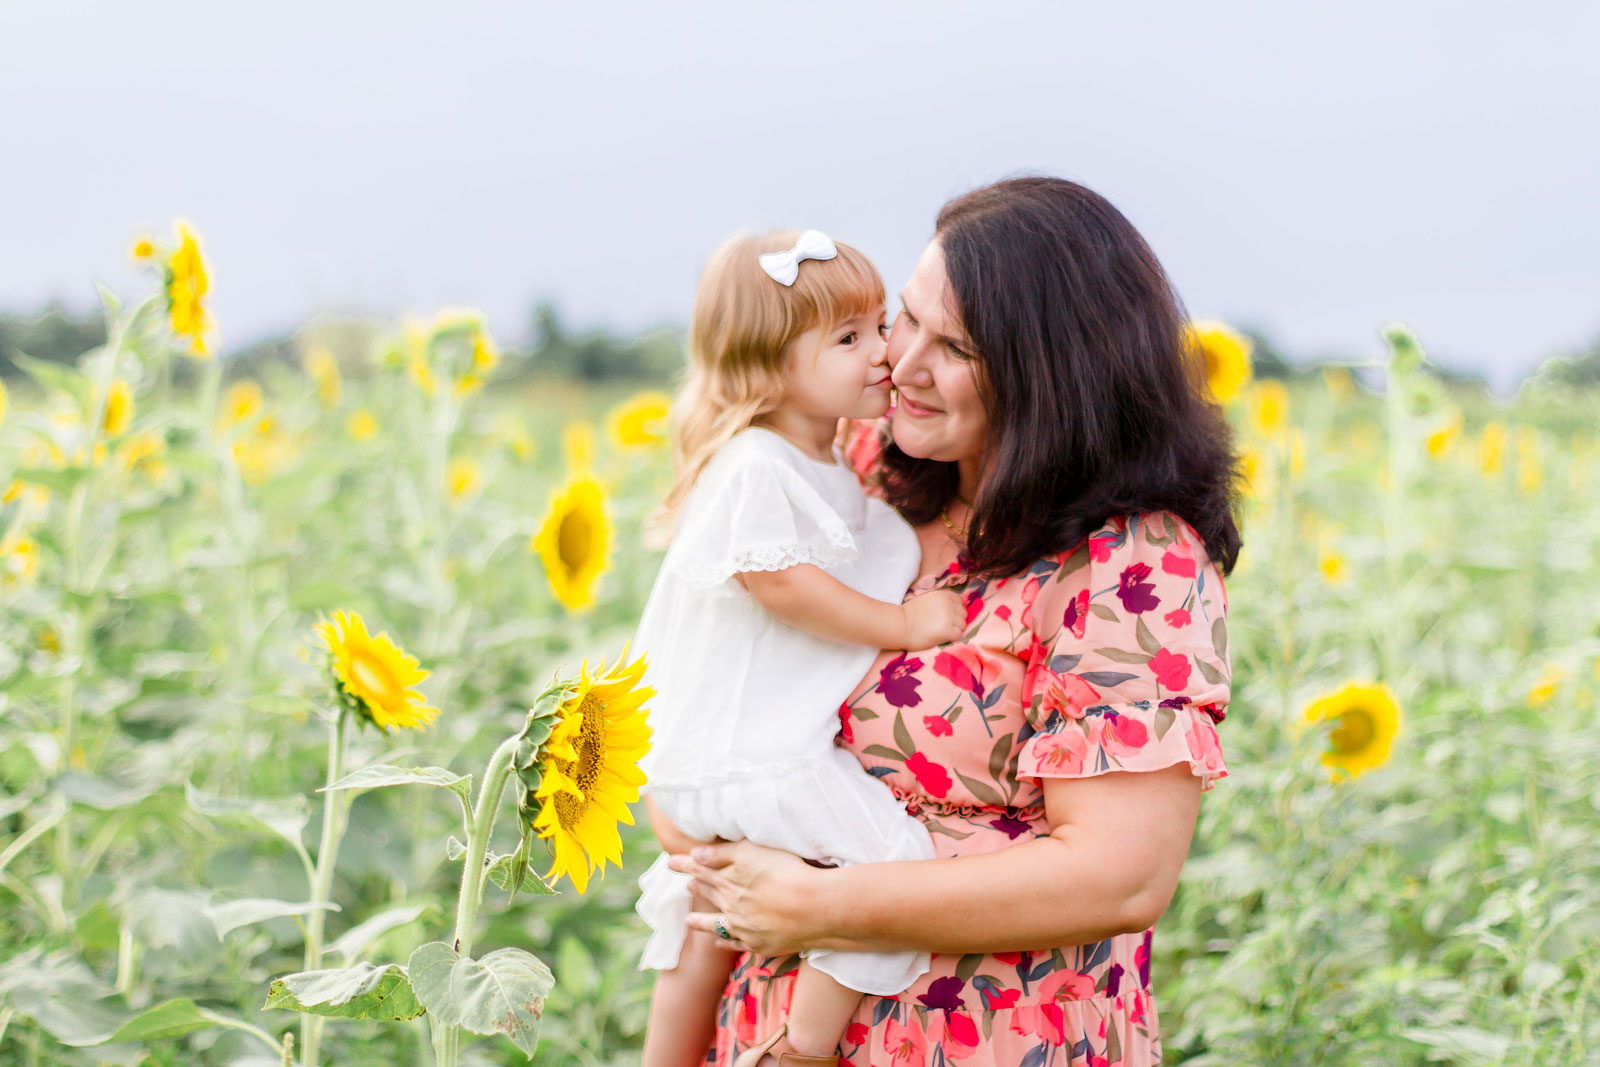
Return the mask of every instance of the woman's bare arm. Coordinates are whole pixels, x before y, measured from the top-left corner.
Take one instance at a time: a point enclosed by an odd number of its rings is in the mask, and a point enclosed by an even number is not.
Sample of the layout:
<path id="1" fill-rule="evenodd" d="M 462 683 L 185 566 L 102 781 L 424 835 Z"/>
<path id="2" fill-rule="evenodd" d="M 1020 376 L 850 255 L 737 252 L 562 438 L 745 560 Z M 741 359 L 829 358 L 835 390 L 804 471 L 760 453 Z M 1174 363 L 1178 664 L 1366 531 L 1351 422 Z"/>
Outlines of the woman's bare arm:
<path id="1" fill-rule="evenodd" d="M 854 590 L 820 568 L 806 563 L 780 570 L 741 572 L 735 577 L 770 614 L 802 630 L 823 638 L 877 648 L 929 648 L 958 638 L 966 625 L 962 598 L 948 591 L 931 592 L 913 598 L 903 605 L 877 600 Z"/>
<path id="2" fill-rule="evenodd" d="M 1021 951 L 1091 942 L 1153 926 L 1170 901 L 1192 837 L 1200 798 L 1200 781 L 1182 764 L 1157 772 L 1118 772 L 1082 779 L 1045 779 L 1044 790 L 1050 835 L 978 855 L 911 863 L 880 863 L 819 871 L 783 853 L 742 842 L 705 847 L 703 864 L 688 856 L 673 858 L 672 867 L 695 875 L 696 889 L 723 915 L 737 939 L 728 945 L 776 955 L 808 947 L 857 951 L 911 950 L 953 954 Z M 713 916 L 691 917 L 691 924 L 710 930 Z"/>

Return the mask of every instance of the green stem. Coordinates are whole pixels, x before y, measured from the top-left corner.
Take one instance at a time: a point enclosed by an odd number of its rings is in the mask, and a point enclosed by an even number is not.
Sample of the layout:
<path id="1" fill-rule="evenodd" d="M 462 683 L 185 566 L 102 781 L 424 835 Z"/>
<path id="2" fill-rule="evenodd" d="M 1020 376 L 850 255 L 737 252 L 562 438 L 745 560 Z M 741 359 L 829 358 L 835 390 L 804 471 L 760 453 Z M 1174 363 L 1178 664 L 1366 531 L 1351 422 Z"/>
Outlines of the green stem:
<path id="1" fill-rule="evenodd" d="M 472 947 L 473 931 L 484 888 L 487 847 L 495 822 L 500 800 L 509 778 L 519 739 L 514 736 L 498 746 L 487 764 L 473 811 L 463 866 L 453 940 L 455 951 L 462 957 L 470 956 Z M 456 1067 L 459 1055 L 460 1032 L 458 1027 L 444 1026 L 436 1029 L 433 1034 L 437 1067 Z"/>
<path id="2" fill-rule="evenodd" d="M 323 938 L 327 904 L 343 826 L 341 817 L 345 794 L 339 791 L 325 790 L 323 824 L 311 892 L 303 970 L 319 970 L 322 962 Z M 349 713 L 341 708 L 330 727 L 328 767 L 326 783 L 330 786 L 342 777 Z M 302 1020 L 301 1030 L 302 1062 L 306 1067 L 316 1067 L 323 1019 L 317 1016 L 305 1015 Z"/>

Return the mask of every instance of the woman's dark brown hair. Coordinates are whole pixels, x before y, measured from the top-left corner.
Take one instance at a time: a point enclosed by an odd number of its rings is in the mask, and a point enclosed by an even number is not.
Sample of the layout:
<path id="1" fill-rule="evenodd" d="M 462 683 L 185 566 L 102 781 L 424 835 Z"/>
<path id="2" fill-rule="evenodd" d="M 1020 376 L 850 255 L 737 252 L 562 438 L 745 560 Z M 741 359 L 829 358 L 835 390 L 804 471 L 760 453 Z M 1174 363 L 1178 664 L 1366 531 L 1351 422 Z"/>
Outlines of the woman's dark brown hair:
<path id="1" fill-rule="evenodd" d="M 1235 466 L 1228 424 L 1205 390 L 1196 361 L 1186 354 L 1183 308 L 1159 262 L 1134 227 L 1105 198 L 1064 178 L 1026 177 L 999 182 L 949 201 L 940 212 L 936 229 L 956 310 L 978 358 L 979 382 L 987 413 L 989 466 L 968 527 L 967 553 L 978 573 L 991 578 L 1019 574 L 1039 558 L 1071 548 L 1112 517 L 1165 509 L 1192 525 L 1223 574 L 1232 570 L 1242 542 L 1233 516 Z M 957 465 L 907 456 L 889 440 L 882 451 L 886 496 L 914 524 L 930 523 L 956 497 Z"/>

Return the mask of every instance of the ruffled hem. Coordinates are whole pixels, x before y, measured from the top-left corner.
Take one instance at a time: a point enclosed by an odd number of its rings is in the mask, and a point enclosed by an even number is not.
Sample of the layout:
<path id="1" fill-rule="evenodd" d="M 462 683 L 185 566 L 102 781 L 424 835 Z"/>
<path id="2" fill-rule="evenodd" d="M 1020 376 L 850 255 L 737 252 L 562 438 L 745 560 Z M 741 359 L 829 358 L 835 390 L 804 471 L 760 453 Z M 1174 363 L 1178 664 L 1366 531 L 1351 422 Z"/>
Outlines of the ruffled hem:
<path id="1" fill-rule="evenodd" d="M 911 1067 L 954 1062 L 966 1067 L 1011 1067 L 1032 1062 L 1060 1067 L 1099 1067 L 1109 1063 L 1129 1067 L 1152 1067 L 1162 1060 L 1156 1005 L 1147 990 L 1133 988 L 1118 995 L 982 1010 L 930 1008 L 889 999 L 864 998 L 840 1045 L 840 1063 L 858 1067 Z M 793 993 L 793 974 L 771 979 L 745 979 L 731 984 L 720 1005 L 716 1041 L 704 1060 L 705 1067 L 728 1067 L 739 1053 L 772 1031 L 786 1016 Z"/>
<path id="2" fill-rule="evenodd" d="M 826 569 L 855 560 L 859 554 L 856 544 L 847 527 L 841 522 L 838 530 L 827 529 L 828 544 L 769 546 L 744 550 L 715 561 L 703 561 L 684 559 L 675 561 L 673 569 L 687 584 L 700 589 L 711 589 L 723 585 L 736 574 L 750 572 L 771 572 L 806 564 Z"/>
<path id="3" fill-rule="evenodd" d="M 1154 771 L 1185 762 L 1202 782 L 1202 791 L 1213 789 L 1215 781 L 1228 776 L 1213 718 L 1220 718 L 1225 709 L 1215 708 L 1209 714 L 1189 705 L 1174 707 L 1152 706 L 1145 701 L 1088 707 L 1078 719 L 1054 713 L 1043 729 L 1023 741 L 1017 764 L 1018 777 L 1051 778 L 1084 778 L 1117 771 Z"/>

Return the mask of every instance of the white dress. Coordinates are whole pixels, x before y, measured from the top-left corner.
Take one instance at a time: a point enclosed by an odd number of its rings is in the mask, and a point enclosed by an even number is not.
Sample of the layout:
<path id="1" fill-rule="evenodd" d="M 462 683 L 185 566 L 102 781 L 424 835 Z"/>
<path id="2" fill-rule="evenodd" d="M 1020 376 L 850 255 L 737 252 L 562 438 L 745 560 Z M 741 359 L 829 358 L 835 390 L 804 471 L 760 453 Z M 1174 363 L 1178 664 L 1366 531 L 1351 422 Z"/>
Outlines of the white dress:
<path id="1" fill-rule="evenodd" d="M 646 790 L 677 827 L 694 838 L 745 839 L 833 864 L 929 859 L 935 854 L 928 832 L 850 753 L 834 746 L 839 707 L 873 663 L 880 650 L 816 637 L 770 616 L 732 576 L 812 563 L 867 597 L 899 604 L 920 568 L 920 548 L 914 532 L 888 505 L 865 494 L 848 464 L 816 461 L 776 433 L 755 426 L 737 435 L 710 460 L 686 501 L 632 646 L 648 655 L 647 682 L 657 689 L 648 713 L 655 736 L 641 767 L 650 778 Z M 641 878 L 637 911 L 653 930 L 639 967 L 668 970 L 677 965 L 690 908 L 689 877 L 667 869 L 664 855 Z M 929 968 L 928 954 L 812 951 L 803 954 L 811 964 L 852 989 L 878 996 L 900 993 Z"/>

